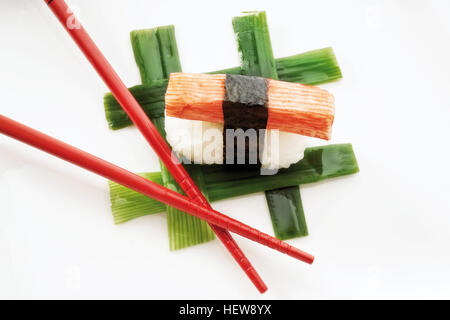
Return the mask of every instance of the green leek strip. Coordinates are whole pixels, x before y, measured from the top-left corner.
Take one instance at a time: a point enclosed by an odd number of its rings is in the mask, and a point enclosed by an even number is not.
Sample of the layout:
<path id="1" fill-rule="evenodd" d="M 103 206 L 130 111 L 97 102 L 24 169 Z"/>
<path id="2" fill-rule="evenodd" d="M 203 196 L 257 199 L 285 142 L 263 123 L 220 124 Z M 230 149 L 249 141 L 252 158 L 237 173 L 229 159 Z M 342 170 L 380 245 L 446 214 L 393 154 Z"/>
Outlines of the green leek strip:
<path id="1" fill-rule="evenodd" d="M 266 192 L 266 199 L 268 204 L 275 235 L 278 239 L 285 240 L 309 235 L 307 227 L 300 195 L 300 191 L 298 186 L 294 187 L 289 187 L 280 189 L 276 192 Z"/>
<path id="2" fill-rule="evenodd" d="M 130 34 L 130 38 L 134 54 L 135 60 L 139 68 L 142 83 L 145 84 L 155 80 L 166 79 L 163 68 L 162 63 L 160 47 L 157 32 L 157 28 L 153 29 L 149 29 L 132 31 Z"/>
<path id="3" fill-rule="evenodd" d="M 277 238 L 283 240 L 307 236 L 308 232 L 305 215 L 302 204 L 300 190 L 298 186 L 287 187 L 278 189 L 266 190 L 265 193 L 266 199 L 268 206 L 274 231 Z"/>
<path id="4" fill-rule="evenodd" d="M 342 78 L 341 71 L 332 48 L 330 47 L 314 50 L 299 54 L 283 58 L 275 59 L 276 68 L 279 80 L 289 82 L 300 83 L 310 85 L 316 85 L 337 80 Z M 239 74 L 244 75 L 245 73 L 241 67 L 232 68 L 209 72 L 211 74 Z"/>
<path id="5" fill-rule="evenodd" d="M 165 138 L 164 115 L 164 96 L 167 83 L 167 79 L 172 72 L 181 72 L 181 66 L 175 36 L 175 31 L 173 26 L 167 26 L 153 29 L 135 31 L 131 33 L 131 40 L 136 62 L 140 71 L 142 81 L 144 85 L 157 85 L 156 89 L 151 91 L 152 94 L 146 95 L 144 101 L 140 101 L 144 109 L 147 113 L 161 135 Z M 166 207 L 170 249 L 176 250 L 213 240 L 214 234 L 206 222 L 169 206 Z M 163 185 L 168 188 L 181 194 L 184 194 L 163 163 L 160 162 Z M 198 171 L 196 175 L 191 177 L 195 180 L 201 178 L 202 172 Z M 110 103 L 104 105 L 111 107 Z M 139 87 L 137 91 L 142 90 Z M 111 127 L 112 121 L 109 121 Z M 111 99 L 111 95 L 107 98 Z M 123 117 L 121 124 L 123 125 Z"/>
<path id="6" fill-rule="evenodd" d="M 310 51 L 305 53 L 284 58 L 276 60 L 277 73 L 280 80 L 290 82 L 312 85 L 316 85 L 337 80 L 342 78 L 341 70 L 331 47 Z"/>
<path id="7" fill-rule="evenodd" d="M 260 76 L 273 79 L 278 79 L 278 71 L 275 60 L 273 55 L 269 31 L 265 12 L 260 12 L 255 14 L 238 17 L 233 18 L 233 26 L 236 36 L 238 44 L 238 48 L 241 54 L 242 72 L 244 75 L 255 76 Z M 296 185 L 295 187 L 290 187 L 265 191 L 267 202 L 271 216 L 275 235 L 289 235 L 290 238 L 295 237 L 307 236 L 307 227 L 303 209 L 301 205 L 301 198 L 299 189 Z M 305 59 L 306 66 L 309 59 Z M 298 226 L 293 229 L 294 225 Z"/>
<path id="8" fill-rule="evenodd" d="M 340 79 L 342 76 L 334 54 L 332 48 L 324 48 L 276 60 L 276 67 L 279 79 L 283 81 L 296 82 L 310 85 L 314 85 Z M 151 119 L 164 115 L 164 97 L 167 87 L 167 80 L 155 80 L 151 76 L 148 81 L 144 82 L 147 85 L 138 85 L 129 89 Z M 118 103 L 111 94 L 107 94 L 104 100 L 106 117 L 110 128 L 116 130 L 132 125 L 131 121 Z M 242 70 L 239 66 L 234 68 L 226 69 L 213 72 L 210 74 L 243 74 Z M 143 31 L 139 31 L 132 39 L 143 33 Z M 149 77 L 144 72 L 141 76 Z M 138 49 L 134 48 L 135 54 Z"/>
<path id="9" fill-rule="evenodd" d="M 157 213 L 166 211 L 165 205 L 146 196 L 125 187 L 109 180 L 111 208 L 115 224 L 119 224 L 145 215 Z M 157 173 L 144 173 L 138 174 L 151 181 L 162 185 L 162 179 L 161 175 L 158 171 Z"/>
<path id="10" fill-rule="evenodd" d="M 308 148 L 305 151 L 305 157 L 297 163 L 292 165 L 287 169 L 281 169 L 277 175 L 269 176 L 261 176 L 258 170 L 248 171 L 238 170 L 233 171 L 217 166 L 202 166 L 209 196 L 212 201 L 221 200 L 254 193 L 262 191 L 288 187 L 311 183 L 331 178 L 352 174 L 359 172 L 358 165 L 351 144 L 337 144 L 324 146 Z"/>
<path id="11" fill-rule="evenodd" d="M 164 117 L 165 105 L 164 97 L 167 89 L 167 80 L 155 80 L 157 81 L 152 81 L 150 85 L 139 85 L 129 89 L 131 92 L 138 101 L 146 114 L 151 120 Z M 109 127 L 114 130 L 120 129 L 128 126 L 133 123 L 112 94 L 108 93 L 104 97 L 105 114 Z"/>
<path id="12" fill-rule="evenodd" d="M 181 66 L 175 36 L 174 26 L 170 25 L 151 29 L 131 31 L 130 37 L 136 62 L 140 71 L 142 83 L 145 84 L 151 83 L 155 80 L 169 79 L 170 72 L 181 72 Z"/>
<path id="13" fill-rule="evenodd" d="M 327 179 L 353 174 L 359 172 L 357 161 L 351 144 L 337 144 L 310 148 L 306 149 L 304 159 L 286 169 L 282 169 L 277 175 L 269 176 L 261 176 L 259 170 L 249 171 L 232 171 L 222 166 L 195 165 L 196 168 L 200 168 L 203 172 L 204 181 L 200 183 L 200 188 L 205 185 L 211 202 L 255 193 L 276 188 L 282 188 L 316 182 Z M 143 196 L 138 198 L 135 192 L 110 182 L 111 199 L 118 199 L 113 203 L 121 204 L 120 210 L 112 210 L 116 221 L 122 223 L 137 217 L 157 213 L 164 211 L 164 206 L 155 200 Z M 161 173 L 151 173 L 151 181 L 162 182 Z"/>
<path id="14" fill-rule="evenodd" d="M 253 76 L 257 76 L 274 79 L 278 79 L 276 63 L 273 55 L 270 37 L 267 23 L 266 12 L 258 12 L 260 13 L 239 17 L 235 17 L 232 21 L 238 44 L 238 48 L 241 54 L 241 67 L 243 75 Z"/>

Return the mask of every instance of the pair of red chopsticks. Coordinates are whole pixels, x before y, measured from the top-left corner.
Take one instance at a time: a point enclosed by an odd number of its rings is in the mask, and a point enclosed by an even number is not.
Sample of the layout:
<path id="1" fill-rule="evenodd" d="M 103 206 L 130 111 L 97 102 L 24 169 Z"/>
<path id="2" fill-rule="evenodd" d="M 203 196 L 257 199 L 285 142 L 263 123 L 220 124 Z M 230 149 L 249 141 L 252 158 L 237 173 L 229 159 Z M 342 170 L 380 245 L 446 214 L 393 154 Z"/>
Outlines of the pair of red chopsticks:
<path id="1" fill-rule="evenodd" d="M 6 135 L 81 167 L 159 201 L 179 209 L 206 221 L 216 226 L 230 231 L 279 251 L 300 260 L 308 263 L 312 263 L 314 259 L 311 255 L 304 252 L 284 242 L 218 212 L 212 209 L 196 203 L 190 199 L 162 186 L 95 156 L 13 120 L 0 114 L 0 133 Z"/>
<path id="2" fill-rule="evenodd" d="M 148 180 L 113 164 L 31 128 L 4 116 L 0 114 L 0 133 L 6 135 L 81 167 L 138 192 L 174 207 L 206 221 L 215 226 L 235 233 L 310 264 L 314 261 L 314 257 L 284 242 L 209 208 L 194 202 L 190 199 L 182 195 Z"/>
<path id="3" fill-rule="evenodd" d="M 74 23 L 75 18 L 72 12 L 63 0 L 44 0 L 48 5 L 97 71 L 135 125 L 141 132 L 166 166 L 189 199 L 107 162 L 16 122 L 0 115 L 0 132 L 66 160 L 160 201 L 205 220 L 209 222 L 211 227 L 261 293 L 266 291 L 267 287 L 257 273 L 231 236 L 228 231 L 234 232 L 308 263 L 312 263 L 314 258 L 310 255 L 299 250 L 279 240 L 221 214 L 213 210 L 209 204 L 183 167 L 172 155 L 171 150 L 132 95 L 84 29 L 78 21 Z"/>

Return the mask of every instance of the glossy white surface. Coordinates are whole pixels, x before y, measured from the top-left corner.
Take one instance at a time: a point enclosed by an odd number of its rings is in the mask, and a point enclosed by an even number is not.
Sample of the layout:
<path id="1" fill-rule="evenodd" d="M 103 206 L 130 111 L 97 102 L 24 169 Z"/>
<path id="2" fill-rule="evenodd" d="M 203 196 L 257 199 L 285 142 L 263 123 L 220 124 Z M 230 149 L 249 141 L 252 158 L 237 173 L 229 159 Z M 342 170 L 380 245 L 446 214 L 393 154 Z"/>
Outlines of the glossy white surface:
<path id="1" fill-rule="evenodd" d="M 225 1 L 72 0 L 85 26 L 128 85 L 139 84 L 139 77 L 129 42 L 129 30 L 175 23 L 183 67 L 186 72 L 200 72 L 235 66 L 239 61 L 230 20 L 244 10 L 267 9 L 275 57 L 280 57 L 332 45 L 345 75 L 342 81 L 322 86 L 335 94 L 337 111 L 333 142 L 352 142 L 361 168 L 361 174 L 303 187 L 302 194 L 311 236 L 291 243 L 316 255 L 317 260 L 311 267 L 238 237 L 238 241 L 269 286 L 266 295 L 260 296 L 218 241 L 176 252 L 169 252 L 165 218 L 163 214 L 146 217 L 118 226 L 113 225 L 106 181 L 94 175 L 5 137 L 0 136 L 0 298 L 288 298 L 450 298 L 450 235 L 449 194 L 450 190 L 449 153 L 450 82 L 450 4 L 446 1 Z M 107 89 L 41 0 L 0 1 L 0 75 L 1 113 L 134 171 L 154 171 L 159 169 L 157 158 L 134 127 L 115 132 L 108 130 L 103 113 L 102 96 Z M 269 233 L 272 229 L 263 193 L 213 204 L 215 208 Z"/>

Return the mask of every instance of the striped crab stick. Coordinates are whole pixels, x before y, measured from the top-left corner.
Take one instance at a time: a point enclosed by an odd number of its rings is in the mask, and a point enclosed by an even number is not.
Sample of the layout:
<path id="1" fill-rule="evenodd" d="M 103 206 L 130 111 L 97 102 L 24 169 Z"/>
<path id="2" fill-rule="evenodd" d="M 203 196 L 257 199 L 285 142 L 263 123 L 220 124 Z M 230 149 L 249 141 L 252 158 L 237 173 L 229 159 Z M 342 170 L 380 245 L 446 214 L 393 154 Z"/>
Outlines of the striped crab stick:
<path id="1" fill-rule="evenodd" d="M 242 127 L 253 127 L 254 122 L 261 124 L 267 129 L 274 129 L 327 140 L 331 139 L 331 129 L 334 119 L 334 96 L 326 90 L 317 87 L 262 78 L 237 75 L 214 74 L 216 75 L 181 73 L 171 73 L 165 99 L 167 116 L 191 120 L 198 120 L 226 124 L 230 111 L 236 115 L 229 120 L 233 126 Z M 248 121 L 249 126 L 242 122 Z"/>

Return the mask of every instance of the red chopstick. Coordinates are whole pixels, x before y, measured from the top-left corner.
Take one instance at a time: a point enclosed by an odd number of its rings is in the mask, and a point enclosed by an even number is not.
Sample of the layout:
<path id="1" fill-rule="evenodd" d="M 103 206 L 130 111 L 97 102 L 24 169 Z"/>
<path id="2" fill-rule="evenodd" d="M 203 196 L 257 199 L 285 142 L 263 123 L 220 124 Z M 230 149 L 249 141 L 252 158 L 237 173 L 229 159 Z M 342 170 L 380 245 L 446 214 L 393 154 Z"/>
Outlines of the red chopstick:
<path id="1" fill-rule="evenodd" d="M 134 98 L 107 60 L 95 44 L 83 27 L 76 19 L 64 0 L 44 0 L 48 5 L 70 35 L 102 78 L 132 121 L 149 143 L 175 179 L 179 185 L 190 199 L 206 207 L 211 208 L 208 202 L 180 163 L 172 157 L 172 152 L 170 148 L 158 132 L 138 103 Z M 268 289 L 254 268 L 228 232 L 214 225 L 210 225 L 212 229 L 250 279 L 262 294 Z"/>
<path id="2" fill-rule="evenodd" d="M 307 263 L 312 264 L 314 260 L 313 256 L 269 235 L 263 233 L 253 228 L 214 210 L 193 202 L 192 200 L 182 195 L 99 158 L 15 121 L 0 114 L 0 133 L 4 134 L 81 167 L 159 201 L 207 221 L 212 224 L 233 232 Z"/>

